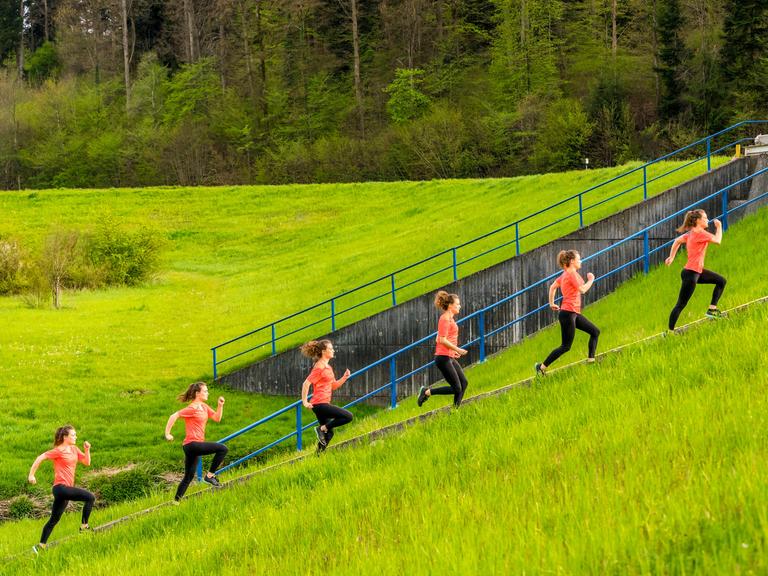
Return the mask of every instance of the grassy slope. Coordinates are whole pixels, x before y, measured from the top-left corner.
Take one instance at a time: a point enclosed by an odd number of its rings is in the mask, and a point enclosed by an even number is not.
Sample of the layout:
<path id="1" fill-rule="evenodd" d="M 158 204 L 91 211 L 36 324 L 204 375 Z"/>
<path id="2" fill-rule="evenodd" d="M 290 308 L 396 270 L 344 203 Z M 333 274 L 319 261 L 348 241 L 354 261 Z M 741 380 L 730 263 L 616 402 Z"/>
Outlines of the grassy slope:
<path id="1" fill-rule="evenodd" d="M 0 471 L 0 498 L 23 490 L 29 460 L 49 443 L 53 428 L 72 420 L 102 454 L 101 465 L 117 465 L 150 459 L 168 467 L 175 465 L 177 448 L 158 442 L 166 416 L 175 407 L 174 396 L 189 382 L 210 375 L 209 346 L 390 270 L 396 265 L 427 255 L 507 222 L 618 173 L 625 168 L 495 180 L 308 186 L 116 190 L 63 190 L 0 194 L 0 237 L 13 236 L 32 247 L 55 225 L 87 229 L 108 215 L 127 226 L 145 223 L 158 227 L 169 241 L 164 273 L 156 282 L 141 288 L 67 294 L 61 311 L 26 309 L 18 299 L 0 297 L 0 364 L 3 368 L 0 401 L 9 408 L 0 417 L 0 438 L 8 449 Z M 211 435 L 236 429 L 284 404 L 284 399 L 230 393 L 225 425 L 212 427 Z M 541 242 L 563 232 L 570 222 L 548 231 Z M 701 164 L 675 175 L 678 180 L 701 168 Z M 450 202 L 450 209 L 439 209 L 438 197 Z M 639 191 L 622 199 L 627 203 L 637 201 Z M 599 208 L 606 213 L 617 208 L 611 204 Z"/>
<path id="2" fill-rule="evenodd" d="M 15 574 L 105 574 L 138 565 L 144 574 L 263 573 L 361 573 L 375 564 L 377 573 L 658 573 L 701 574 L 762 573 L 768 569 L 765 538 L 768 532 L 766 427 L 768 411 L 762 370 L 768 338 L 768 309 L 763 305 L 747 313 L 699 327 L 688 333 L 631 348 L 598 364 L 555 373 L 531 389 L 520 389 L 494 400 L 471 405 L 395 437 L 272 472 L 241 487 L 139 520 L 108 533 L 66 544 L 34 562 L 26 558 L 4 568 Z M 585 311 L 603 330 L 601 349 L 659 331 L 668 310 L 678 285 L 677 271 L 663 268 L 630 283 Z M 746 251 L 768 222 L 767 211 L 731 228 L 722 247 L 711 249 L 707 264 L 730 278 L 724 304 L 729 305 L 768 293 L 768 279 L 756 262 L 764 261 L 766 247 Z M 532 361 L 556 344 L 557 332 L 549 330 L 467 372 L 473 392 L 528 376 Z M 27 521 L 0 527 L 2 553 L 20 550 L 20 541 L 34 542 L 43 521 Z M 360 423 L 357 430 L 418 411 L 409 400 L 400 409 Z M 681 321 L 697 318 L 706 306 L 707 287 L 698 290 Z M 73 532 L 78 518 L 70 513 L 57 536 Z M 582 335 L 565 361 L 579 357 L 585 342 Z M 646 297 L 652 287 L 656 296 L 651 303 Z"/>

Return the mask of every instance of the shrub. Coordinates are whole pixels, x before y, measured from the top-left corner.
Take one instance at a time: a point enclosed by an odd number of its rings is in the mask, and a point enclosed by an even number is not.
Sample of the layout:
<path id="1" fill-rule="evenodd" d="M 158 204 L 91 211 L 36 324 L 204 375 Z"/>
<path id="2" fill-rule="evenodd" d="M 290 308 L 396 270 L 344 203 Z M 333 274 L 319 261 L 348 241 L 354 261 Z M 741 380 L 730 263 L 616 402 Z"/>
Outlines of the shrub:
<path id="1" fill-rule="evenodd" d="M 0 295 L 4 295 L 16 293 L 21 289 L 23 283 L 22 276 L 22 256 L 21 249 L 16 241 L 0 240 Z"/>
<path id="2" fill-rule="evenodd" d="M 100 228 L 88 238 L 85 249 L 88 262 L 101 274 L 92 274 L 92 281 L 97 282 L 101 278 L 106 285 L 136 285 L 150 278 L 158 268 L 162 243 L 157 233 L 145 227 L 132 231 L 123 230 L 110 220 L 106 220 Z"/>
<path id="3" fill-rule="evenodd" d="M 33 501 L 25 494 L 14 499 L 10 504 L 8 514 L 11 519 L 19 519 L 33 517 L 35 512 L 35 507 Z"/>
<path id="4" fill-rule="evenodd" d="M 98 494 L 102 503 L 108 505 L 136 499 L 148 495 L 154 483 L 154 474 L 149 468 L 142 466 L 135 467 L 112 474 L 105 474 L 92 477 L 89 482 L 89 488 Z"/>

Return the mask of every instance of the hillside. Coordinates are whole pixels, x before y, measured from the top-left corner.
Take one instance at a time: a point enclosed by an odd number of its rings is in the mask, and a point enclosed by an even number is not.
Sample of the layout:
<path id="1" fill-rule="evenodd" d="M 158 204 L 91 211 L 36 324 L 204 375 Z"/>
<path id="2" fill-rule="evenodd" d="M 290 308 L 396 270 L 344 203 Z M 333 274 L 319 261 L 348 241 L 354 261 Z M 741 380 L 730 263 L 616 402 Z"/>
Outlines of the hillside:
<path id="1" fill-rule="evenodd" d="M 395 436 L 273 471 L 243 485 L 146 516 L 111 531 L 66 543 L 34 561 L 28 557 L 3 567 L 15 574 L 105 574 L 136 566 L 143 574 L 264 573 L 361 573 L 375 561 L 378 573 L 622 573 L 760 573 L 765 571 L 766 457 L 766 401 L 761 366 L 768 338 L 764 329 L 768 308 L 760 305 L 722 321 L 704 323 L 687 332 L 627 348 L 591 366 L 583 365 L 555 373 L 535 384 L 436 418 Z M 677 289 L 677 266 L 632 281 L 584 312 L 602 328 L 601 350 L 658 332 Z M 754 262 L 766 256 L 746 249 L 768 220 L 765 210 L 730 229 L 722 246 L 711 251 L 707 264 L 729 278 L 724 307 L 768 293 L 768 280 Z M 556 343 L 556 331 L 548 330 L 468 371 L 472 394 L 529 376 L 531 363 Z M 34 541 L 43 522 L 26 521 L 0 528 L 5 553 L 20 551 L 19 541 Z M 344 436 L 418 412 L 411 402 L 344 431 Z M 700 317 L 706 306 L 707 289 L 699 288 L 680 322 Z M 581 358 L 585 342 L 580 337 L 564 362 Z M 59 537 L 72 532 L 77 518 L 70 514 L 59 530 Z"/>

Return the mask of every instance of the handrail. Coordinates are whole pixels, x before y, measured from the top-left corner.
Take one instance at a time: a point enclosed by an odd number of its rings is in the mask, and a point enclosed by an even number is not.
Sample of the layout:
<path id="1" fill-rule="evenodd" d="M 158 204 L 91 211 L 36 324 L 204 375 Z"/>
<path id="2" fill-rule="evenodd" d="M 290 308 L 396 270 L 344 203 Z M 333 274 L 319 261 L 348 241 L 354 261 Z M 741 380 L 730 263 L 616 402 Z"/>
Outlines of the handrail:
<path id="1" fill-rule="evenodd" d="M 728 208 L 728 191 L 768 172 L 767 167 L 734 182 L 674 212 L 610 245 L 584 258 L 581 262 L 588 262 L 633 240 L 643 238 L 643 254 L 619 265 L 600 276 L 595 278 L 595 282 L 599 282 L 629 267 L 642 261 L 645 275 L 650 271 L 650 256 L 670 245 L 673 239 L 650 250 L 649 232 L 659 226 L 679 217 L 687 211 L 720 196 L 723 229 L 727 231 L 729 215 L 767 197 L 767 191 L 731 209 Z M 397 384 L 434 365 L 433 360 L 397 377 L 396 364 L 397 358 L 423 344 L 434 341 L 437 332 L 431 333 L 396 351 L 387 355 L 352 373 L 349 380 L 359 376 L 374 368 L 388 363 L 390 367 L 390 379 L 385 384 L 345 405 L 344 409 L 351 407 L 390 388 L 390 407 L 397 407 Z M 487 333 L 484 329 L 484 315 L 560 275 L 562 271 L 557 271 L 481 309 L 462 317 L 456 324 L 463 324 L 477 317 L 479 328 L 479 336 L 461 345 L 465 348 L 479 344 L 479 362 L 484 361 L 486 339 L 548 308 L 548 303 L 538 306 L 513 320 Z M 237 437 L 291 410 L 296 410 L 296 427 L 289 433 L 220 469 L 220 473 L 243 463 L 290 438 L 296 437 L 297 450 L 302 450 L 302 433 L 316 424 L 316 420 L 304 425 L 302 421 L 302 401 L 297 400 L 281 409 L 223 438 L 220 442 L 225 442 Z M 202 475 L 202 468 L 198 467 L 198 477 Z"/>
<path id="2" fill-rule="evenodd" d="M 707 171 L 711 170 L 711 157 L 750 138 L 738 139 L 713 151 L 711 145 L 712 139 L 743 126 L 758 124 L 768 124 L 768 120 L 745 120 L 625 172 L 563 199 L 512 222 L 457 245 L 407 265 L 308 307 L 223 342 L 211 348 L 214 380 L 219 377 L 219 366 L 268 346 L 272 356 L 278 353 L 278 342 L 300 331 L 329 321 L 331 332 L 336 330 L 337 319 L 343 314 L 382 298 L 390 298 L 393 306 L 397 304 L 398 291 L 452 269 L 454 282 L 459 276 L 459 267 L 515 243 L 515 254 L 519 255 L 521 251 L 521 241 L 571 218 L 579 217 L 579 227 L 584 227 L 584 216 L 587 211 L 633 191 L 643 188 L 643 199 L 647 198 L 649 184 L 689 166 L 706 159 Z M 706 153 L 681 166 L 649 179 L 647 171 L 649 167 L 702 144 L 706 144 Z M 641 171 L 643 178 L 641 182 L 625 190 L 587 206 L 582 202 L 586 194 Z M 532 231 L 521 234 L 520 225 L 534 218 L 577 199 L 578 210 L 558 218 Z M 457 251 L 514 227 L 514 237 L 460 261 Z M 451 263 L 398 286 L 396 282 L 396 276 L 429 262 L 451 254 Z M 387 289 L 345 308 L 337 309 L 338 300 L 388 280 L 389 284 Z M 329 313 L 318 319 L 308 320 L 301 326 L 277 335 L 278 325 L 329 305 Z M 222 357 L 224 348 L 269 329 L 268 338 L 235 352 L 231 352 Z"/>

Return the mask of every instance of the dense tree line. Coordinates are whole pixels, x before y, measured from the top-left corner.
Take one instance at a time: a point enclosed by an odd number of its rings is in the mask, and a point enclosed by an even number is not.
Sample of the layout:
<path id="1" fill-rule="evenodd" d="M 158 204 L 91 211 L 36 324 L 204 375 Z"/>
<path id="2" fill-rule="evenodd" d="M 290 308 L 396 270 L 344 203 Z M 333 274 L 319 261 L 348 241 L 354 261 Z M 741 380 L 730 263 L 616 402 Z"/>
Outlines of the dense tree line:
<path id="1" fill-rule="evenodd" d="M 0 188 L 380 180 L 520 174 L 578 167 L 586 156 L 597 166 L 651 156 L 740 119 L 768 115 L 768 0 L 6 0 L 0 9 Z"/>

